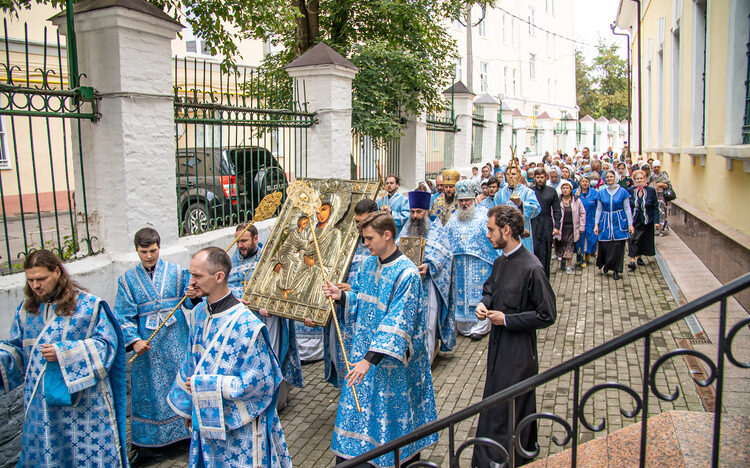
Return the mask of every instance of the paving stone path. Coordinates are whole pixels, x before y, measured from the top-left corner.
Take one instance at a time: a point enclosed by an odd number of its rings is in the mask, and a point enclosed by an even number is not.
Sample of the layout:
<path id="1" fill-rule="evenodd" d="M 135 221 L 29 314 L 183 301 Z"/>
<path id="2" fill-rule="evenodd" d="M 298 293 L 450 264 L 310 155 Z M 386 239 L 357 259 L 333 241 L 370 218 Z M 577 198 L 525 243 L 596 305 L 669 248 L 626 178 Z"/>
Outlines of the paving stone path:
<path id="1" fill-rule="evenodd" d="M 545 370 L 592 348 L 675 308 L 675 303 L 655 260 L 651 259 L 648 264 L 634 273 L 625 273 L 619 282 L 605 276 L 592 267 L 577 269 L 573 275 L 566 275 L 554 265 L 551 281 L 557 295 L 558 317 L 554 326 L 538 332 L 540 370 Z M 303 389 L 292 389 L 290 405 L 281 412 L 280 416 L 294 467 L 325 467 L 334 465 L 334 457 L 329 449 L 338 400 L 338 391 L 323 381 L 323 364 L 318 362 L 303 366 L 306 385 Z M 443 417 L 480 400 L 484 386 L 487 339 L 475 342 L 459 336 L 455 351 L 439 355 L 433 367 L 433 376 L 439 416 Z M 581 369 L 581 394 L 596 384 L 615 381 L 628 385 L 640 394 L 644 345 L 640 342 L 609 355 Z M 657 387 L 663 393 L 672 393 L 676 386 L 681 394 L 674 402 L 661 401 L 650 393 L 649 410 L 651 414 L 673 409 L 704 411 L 683 359 L 679 357 L 667 362 L 657 376 Z M 584 414 L 589 422 L 596 424 L 605 416 L 607 425 L 604 431 L 595 433 L 579 426 L 579 441 L 586 441 L 640 421 L 640 417 L 630 419 L 622 416 L 619 409 L 630 410 L 635 406 L 632 398 L 623 391 L 607 390 L 595 394 L 585 407 Z M 537 389 L 537 404 L 540 411 L 553 413 L 572 421 L 572 376 L 568 375 Z M 677 348 L 676 339 L 692 337 L 686 324 L 682 321 L 652 336 L 651 363 L 663 354 Z M 563 450 L 550 441 L 552 436 L 564 439 L 563 429 L 550 421 L 540 421 L 539 426 L 539 443 L 542 455 Z M 448 467 L 448 437 L 445 431 L 437 444 L 423 451 L 423 458 Z M 149 466 L 168 467 L 183 467 L 187 465 L 187 456 L 184 450 L 167 454 L 168 458 Z M 457 446 L 476 432 L 476 417 L 462 423 L 456 427 Z M 471 454 L 467 452 L 462 458 L 468 460 Z"/>

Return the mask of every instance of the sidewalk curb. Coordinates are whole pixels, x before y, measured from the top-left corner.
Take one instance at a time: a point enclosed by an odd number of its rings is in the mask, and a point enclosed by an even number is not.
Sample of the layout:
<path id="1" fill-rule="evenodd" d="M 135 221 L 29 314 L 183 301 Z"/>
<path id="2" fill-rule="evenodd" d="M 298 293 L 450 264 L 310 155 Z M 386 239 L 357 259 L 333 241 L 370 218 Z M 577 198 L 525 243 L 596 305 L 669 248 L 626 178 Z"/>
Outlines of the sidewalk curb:
<path id="1" fill-rule="evenodd" d="M 666 262 L 659 252 L 657 247 L 655 257 L 658 266 L 661 272 L 677 306 L 685 305 L 688 302 L 674 278 Z M 685 321 L 694 337 L 697 339 L 704 339 L 706 334 L 696 315 L 693 314 L 686 317 Z"/>

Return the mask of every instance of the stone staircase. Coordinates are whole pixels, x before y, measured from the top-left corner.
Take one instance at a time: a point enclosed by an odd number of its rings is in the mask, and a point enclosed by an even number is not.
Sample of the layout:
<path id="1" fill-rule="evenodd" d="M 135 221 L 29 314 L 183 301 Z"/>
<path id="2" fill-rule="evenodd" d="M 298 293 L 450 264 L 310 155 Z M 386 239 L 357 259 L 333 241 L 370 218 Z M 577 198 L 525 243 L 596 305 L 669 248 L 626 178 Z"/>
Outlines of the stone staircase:
<path id="1" fill-rule="evenodd" d="M 710 467 L 714 413 L 679 411 L 669 411 L 649 418 L 648 425 L 647 455 L 646 466 L 658 468 L 677 468 Z M 577 467 L 606 468 L 622 468 L 637 467 L 639 463 L 640 437 L 641 424 L 637 423 L 602 437 L 579 445 L 577 456 Z M 750 416 L 731 415 L 724 413 L 722 417 L 720 457 L 720 467 L 750 467 Z M 571 449 L 563 451 L 525 466 L 531 468 L 556 468 L 570 467 L 571 459 Z"/>

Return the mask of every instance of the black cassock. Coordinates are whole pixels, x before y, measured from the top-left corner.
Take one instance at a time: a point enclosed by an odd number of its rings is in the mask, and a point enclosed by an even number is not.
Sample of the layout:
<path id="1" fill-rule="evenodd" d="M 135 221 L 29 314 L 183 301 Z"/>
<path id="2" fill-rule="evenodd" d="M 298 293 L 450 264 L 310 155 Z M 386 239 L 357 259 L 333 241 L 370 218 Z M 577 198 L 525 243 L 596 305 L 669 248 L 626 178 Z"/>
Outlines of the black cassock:
<path id="1" fill-rule="evenodd" d="M 558 193 L 553 187 L 546 185 L 540 190 L 535 184 L 531 187 L 534 191 L 540 206 L 540 214 L 531 219 L 534 253 L 540 261 L 548 279 L 550 276 L 550 265 L 552 253 L 552 249 L 553 229 L 561 229 L 561 217 L 562 215 Z"/>
<path id="2" fill-rule="evenodd" d="M 487 373 L 483 399 L 538 373 L 538 363 L 536 330 L 548 327 L 556 320 L 556 298 L 542 266 L 536 256 L 522 246 L 508 256 L 500 256 L 494 261 L 492 273 L 484 285 L 482 303 L 490 310 L 498 310 L 505 313 L 505 326 L 492 325 L 488 347 Z M 488 437 L 495 440 L 508 449 L 512 430 L 508 402 L 480 414 L 476 437 Z M 533 390 L 516 398 L 515 425 L 525 417 L 536 412 L 535 395 Z M 502 461 L 496 450 L 478 444 L 474 450 L 472 466 L 483 468 L 490 466 L 490 461 Z M 536 423 L 532 423 L 521 435 L 522 446 L 529 451 L 534 449 L 537 438 Z M 516 466 L 527 461 L 516 451 Z"/>

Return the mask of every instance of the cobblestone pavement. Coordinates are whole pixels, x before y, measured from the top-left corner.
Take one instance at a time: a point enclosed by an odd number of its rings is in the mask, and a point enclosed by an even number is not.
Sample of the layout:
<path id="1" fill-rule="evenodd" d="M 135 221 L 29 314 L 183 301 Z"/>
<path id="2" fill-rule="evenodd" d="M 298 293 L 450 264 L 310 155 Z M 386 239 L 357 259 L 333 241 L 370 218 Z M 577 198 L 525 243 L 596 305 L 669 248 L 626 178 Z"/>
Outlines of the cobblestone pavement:
<path id="1" fill-rule="evenodd" d="M 655 260 L 651 259 L 646 266 L 633 273 L 626 272 L 620 282 L 604 276 L 594 268 L 577 269 L 573 275 L 566 275 L 553 266 L 552 284 L 557 296 L 558 318 L 553 326 L 538 333 L 540 370 L 545 370 L 673 309 L 676 305 Z M 329 449 L 338 400 L 338 391 L 323 381 L 323 364 L 319 362 L 303 366 L 306 385 L 303 389 L 292 389 L 290 404 L 280 415 L 293 463 L 298 467 L 321 467 L 334 465 L 334 457 Z M 459 336 L 455 351 L 439 355 L 433 367 L 433 376 L 439 417 L 446 416 L 481 399 L 484 382 L 487 339 L 476 342 Z M 644 345 L 640 342 L 605 357 L 581 369 L 581 395 L 596 384 L 614 381 L 629 385 L 640 395 Z M 650 393 L 649 410 L 651 414 L 674 409 L 704 411 L 683 359 L 678 357 L 667 362 L 657 376 L 657 388 L 664 393 L 672 393 L 676 386 L 681 394 L 674 402 L 663 402 Z M 579 426 L 580 441 L 587 441 L 639 421 L 639 417 L 629 419 L 622 416 L 620 410 L 631 410 L 635 404 L 628 394 L 616 390 L 606 390 L 595 394 L 586 405 L 584 413 L 588 421 L 595 424 L 606 417 L 605 431 L 594 433 Z M 572 376 L 568 375 L 537 389 L 537 405 L 540 411 L 552 412 L 570 421 L 572 417 Z M 677 348 L 676 339 L 692 337 L 686 324 L 682 321 L 652 336 L 651 363 L 663 354 Z M 562 428 L 548 420 L 539 423 L 539 443 L 542 455 L 563 450 L 551 442 L 551 436 L 564 437 Z M 438 443 L 422 452 L 424 457 L 442 466 L 448 466 L 448 432 L 442 434 Z M 456 429 L 457 444 L 473 435 L 476 429 L 476 417 L 459 424 Z M 150 466 L 169 467 L 186 467 L 187 457 L 184 451 L 172 454 L 166 460 Z"/>

